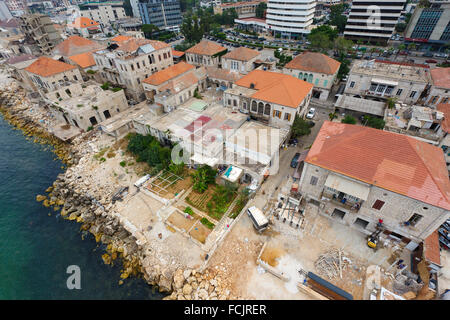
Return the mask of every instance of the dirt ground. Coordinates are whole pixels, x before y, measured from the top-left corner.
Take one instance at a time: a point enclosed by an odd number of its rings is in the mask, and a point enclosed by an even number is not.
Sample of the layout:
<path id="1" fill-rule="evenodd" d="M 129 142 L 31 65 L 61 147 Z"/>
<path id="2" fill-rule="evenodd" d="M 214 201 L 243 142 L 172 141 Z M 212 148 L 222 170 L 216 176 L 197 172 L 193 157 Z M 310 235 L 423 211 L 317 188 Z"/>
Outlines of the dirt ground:
<path id="1" fill-rule="evenodd" d="M 208 236 L 212 231 L 212 230 L 203 225 L 200 221 L 197 220 L 196 224 L 193 227 L 189 233 L 193 238 L 199 241 L 204 244 Z"/>
<path id="2" fill-rule="evenodd" d="M 166 220 L 174 226 L 182 230 L 189 231 L 190 229 L 198 219 L 192 218 L 194 219 L 189 219 L 184 217 L 180 212 L 175 211 L 169 216 L 170 217 Z"/>

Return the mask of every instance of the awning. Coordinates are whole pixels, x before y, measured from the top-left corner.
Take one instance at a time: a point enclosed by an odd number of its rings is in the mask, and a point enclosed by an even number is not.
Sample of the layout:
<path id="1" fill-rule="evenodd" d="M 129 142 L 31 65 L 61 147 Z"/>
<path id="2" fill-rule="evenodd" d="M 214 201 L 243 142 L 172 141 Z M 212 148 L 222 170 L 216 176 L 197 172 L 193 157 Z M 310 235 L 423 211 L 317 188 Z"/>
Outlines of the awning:
<path id="1" fill-rule="evenodd" d="M 372 78 L 371 82 L 383 84 L 394 86 L 397 86 L 398 84 L 398 82 L 386 80 L 384 79 Z"/>
<path id="2" fill-rule="evenodd" d="M 336 175 L 330 174 L 327 178 L 325 185 L 326 186 L 347 194 L 358 198 L 363 200 L 367 200 L 370 189 L 369 187 L 352 181 L 338 176 Z"/>

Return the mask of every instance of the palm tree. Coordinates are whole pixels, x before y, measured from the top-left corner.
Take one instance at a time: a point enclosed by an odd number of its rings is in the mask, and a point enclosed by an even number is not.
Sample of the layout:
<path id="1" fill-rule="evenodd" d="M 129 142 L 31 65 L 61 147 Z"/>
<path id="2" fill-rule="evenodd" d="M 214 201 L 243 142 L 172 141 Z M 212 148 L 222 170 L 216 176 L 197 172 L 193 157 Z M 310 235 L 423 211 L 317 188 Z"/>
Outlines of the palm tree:
<path id="1" fill-rule="evenodd" d="M 400 44 L 398 47 L 398 50 L 396 54 L 395 60 L 397 60 L 398 55 L 400 52 L 401 51 L 405 50 L 406 46 L 404 44 Z"/>

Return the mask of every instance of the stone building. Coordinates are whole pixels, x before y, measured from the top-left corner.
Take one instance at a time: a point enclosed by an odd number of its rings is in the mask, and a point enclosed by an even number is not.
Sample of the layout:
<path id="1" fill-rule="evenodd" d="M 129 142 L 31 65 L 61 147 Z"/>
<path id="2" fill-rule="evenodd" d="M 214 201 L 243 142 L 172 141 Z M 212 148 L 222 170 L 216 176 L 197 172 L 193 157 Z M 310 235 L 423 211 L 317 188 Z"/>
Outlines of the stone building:
<path id="1" fill-rule="evenodd" d="M 83 84 L 77 83 L 66 88 L 62 88 L 46 95 L 46 101 L 50 104 L 52 113 L 56 116 L 57 119 L 65 123 L 79 128 L 85 131 L 121 112 L 127 110 L 129 107 L 123 90 L 114 91 L 109 89 L 103 90 L 98 83 L 91 81 Z"/>
<path id="2" fill-rule="evenodd" d="M 287 64 L 284 67 L 283 72 L 313 84 L 314 85 L 313 94 L 313 98 L 317 98 L 321 100 L 327 100 L 332 87 L 337 80 L 337 76 L 341 63 L 321 53 L 315 52 L 304 52 L 297 56 Z"/>
<path id="3" fill-rule="evenodd" d="M 436 107 L 439 103 L 447 104 L 450 100 L 450 67 L 445 68 L 435 68 L 431 70 L 431 75 L 433 84 L 430 90 L 426 104 L 430 106 Z"/>
<path id="4" fill-rule="evenodd" d="M 80 6 L 80 14 L 81 16 L 98 22 L 104 26 L 110 25 L 112 21 L 113 22 L 117 20 L 127 18 L 126 14 L 121 2 L 86 2 Z"/>
<path id="5" fill-rule="evenodd" d="M 26 85 L 28 89 L 32 89 L 33 87 L 31 80 L 26 73 L 25 69 L 35 61 L 38 58 L 32 55 L 24 54 L 25 55 L 14 56 L 10 58 L 5 63 L 13 69 L 11 73 L 12 77 Z"/>
<path id="6" fill-rule="evenodd" d="M 266 1 L 243 1 L 241 2 L 234 2 L 224 3 L 217 5 L 215 4 L 213 8 L 214 12 L 214 14 L 222 14 L 225 10 L 234 9 L 235 9 L 238 15 L 238 18 L 242 18 L 253 17 L 256 15 L 256 9 L 260 2 L 268 2 Z"/>
<path id="7" fill-rule="evenodd" d="M 450 183 L 442 149 L 408 136 L 362 126 L 325 121 L 305 160 L 299 184 L 301 192 L 306 201 L 318 207 L 321 214 L 368 234 L 374 231 L 379 220 L 382 219 L 385 230 L 384 236 L 406 243 L 406 248 L 413 250 L 450 217 Z"/>
<path id="8" fill-rule="evenodd" d="M 243 47 L 239 47 L 224 55 L 221 59 L 221 65 L 223 69 L 225 69 L 243 74 L 247 74 L 254 69 L 254 62 L 261 58 L 261 53 L 255 50 Z"/>
<path id="9" fill-rule="evenodd" d="M 90 37 L 95 34 L 103 32 L 102 31 L 100 25 L 98 22 L 88 18 L 84 17 L 77 17 L 72 23 L 68 23 L 67 26 L 68 31 L 72 34 L 81 35 L 81 36 L 86 38 Z"/>
<path id="10" fill-rule="evenodd" d="M 206 40 L 202 40 L 202 41 L 185 51 L 186 61 L 187 62 L 196 66 L 207 66 L 205 67 L 213 66 L 218 67 L 220 63 L 220 55 L 222 52 L 225 53 L 227 49 L 219 45 L 214 42 Z"/>
<path id="11" fill-rule="evenodd" d="M 48 55 L 57 44 L 62 41 L 61 35 L 55 28 L 53 23 L 50 18 L 46 15 L 40 14 L 27 14 L 19 17 L 21 22 L 21 26 L 22 30 L 25 35 L 25 40 L 27 44 L 33 47 L 32 52 L 34 54 L 41 54 Z"/>
<path id="12" fill-rule="evenodd" d="M 444 119 L 442 119 L 441 126 L 444 136 L 442 140 L 440 142 L 439 147 L 443 150 L 445 157 L 446 164 L 450 176 L 450 134 L 449 136 L 450 130 L 450 103 L 441 103 L 437 105 L 437 110 L 443 113 L 444 115 Z"/>
<path id="13" fill-rule="evenodd" d="M 83 81 L 81 74 L 77 67 L 72 65 L 43 56 L 41 56 L 28 67 L 24 69 L 28 78 L 30 79 L 32 84 L 40 93 L 43 97 L 47 94 L 63 88 L 70 94 L 70 90 L 66 88 L 74 83 L 79 83 Z"/>
<path id="14" fill-rule="evenodd" d="M 244 113 L 248 113 L 252 118 L 268 125 L 280 128 L 285 128 L 291 126 L 297 114 L 302 117 L 306 113 L 312 94 L 313 85 L 297 78 L 285 74 L 258 70 L 254 70 L 237 81 L 233 84 L 232 88 L 225 90 L 223 99 L 224 106 L 237 109 Z"/>
<path id="15" fill-rule="evenodd" d="M 119 85 L 126 88 L 126 94 L 136 101 L 143 101 L 145 97 L 142 81 L 154 73 L 173 65 L 173 57 L 171 53 L 171 47 L 167 44 L 161 41 L 132 38 L 127 40 L 112 44 L 106 49 L 97 51 L 93 53 L 94 59 L 98 68 L 102 81 Z"/>

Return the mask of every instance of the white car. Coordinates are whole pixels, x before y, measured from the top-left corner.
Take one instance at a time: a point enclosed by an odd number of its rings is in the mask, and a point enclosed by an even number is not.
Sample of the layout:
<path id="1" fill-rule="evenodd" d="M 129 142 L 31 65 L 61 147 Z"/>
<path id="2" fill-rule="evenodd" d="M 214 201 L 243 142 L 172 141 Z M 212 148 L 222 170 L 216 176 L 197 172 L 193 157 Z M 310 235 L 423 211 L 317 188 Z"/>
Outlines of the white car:
<path id="1" fill-rule="evenodd" d="M 315 111 L 315 108 L 310 108 L 307 114 L 306 113 L 306 118 L 308 119 L 312 119 L 314 117 L 316 109 Z"/>

